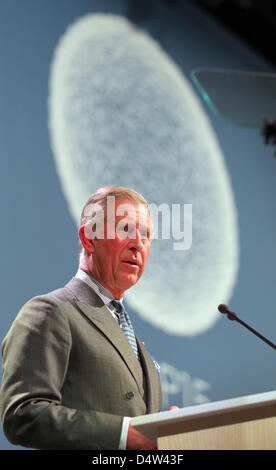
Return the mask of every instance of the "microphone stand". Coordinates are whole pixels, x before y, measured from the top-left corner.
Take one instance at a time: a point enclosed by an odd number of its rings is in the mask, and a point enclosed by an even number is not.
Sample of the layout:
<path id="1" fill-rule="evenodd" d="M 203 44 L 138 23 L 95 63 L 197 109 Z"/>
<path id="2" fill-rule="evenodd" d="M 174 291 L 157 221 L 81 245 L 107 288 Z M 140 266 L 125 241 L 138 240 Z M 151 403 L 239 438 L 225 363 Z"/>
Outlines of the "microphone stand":
<path id="1" fill-rule="evenodd" d="M 223 314 L 227 314 L 227 318 L 232 321 L 236 321 L 245 327 L 262 340 L 274 349 L 276 350 L 276 345 L 262 335 L 246 323 L 240 319 L 239 318 L 235 312 L 230 310 L 227 305 L 221 303 L 218 307 L 219 312 Z"/>

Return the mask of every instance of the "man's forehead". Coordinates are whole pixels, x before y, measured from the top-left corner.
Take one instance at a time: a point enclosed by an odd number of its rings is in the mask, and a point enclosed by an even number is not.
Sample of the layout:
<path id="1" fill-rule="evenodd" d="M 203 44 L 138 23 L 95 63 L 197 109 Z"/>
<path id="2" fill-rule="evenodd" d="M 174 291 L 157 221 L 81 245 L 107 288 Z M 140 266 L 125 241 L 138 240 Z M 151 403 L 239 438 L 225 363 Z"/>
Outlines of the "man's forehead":
<path id="1" fill-rule="evenodd" d="M 141 203 L 126 199 L 118 199 L 120 200 L 116 200 L 115 207 L 115 211 L 116 217 L 123 217 L 127 216 L 135 218 L 139 217 L 140 218 L 146 222 L 148 221 L 150 217 L 147 205 Z"/>

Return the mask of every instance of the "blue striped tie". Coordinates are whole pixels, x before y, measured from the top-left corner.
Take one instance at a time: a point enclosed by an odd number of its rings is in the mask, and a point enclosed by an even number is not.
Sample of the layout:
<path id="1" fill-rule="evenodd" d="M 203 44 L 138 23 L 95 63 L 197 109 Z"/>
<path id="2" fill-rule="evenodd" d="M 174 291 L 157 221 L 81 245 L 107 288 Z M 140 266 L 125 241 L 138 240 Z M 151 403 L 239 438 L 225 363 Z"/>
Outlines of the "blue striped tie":
<path id="1" fill-rule="evenodd" d="M 119 323 L 135 354 L 138 360 L 140 360 L 135 336 L 134 332 L 129 316 L 126 311 L 122 303 L 118 300 L 114 299 L 111 303 L 115 309 L 116 312 L 119 316 Z"/>

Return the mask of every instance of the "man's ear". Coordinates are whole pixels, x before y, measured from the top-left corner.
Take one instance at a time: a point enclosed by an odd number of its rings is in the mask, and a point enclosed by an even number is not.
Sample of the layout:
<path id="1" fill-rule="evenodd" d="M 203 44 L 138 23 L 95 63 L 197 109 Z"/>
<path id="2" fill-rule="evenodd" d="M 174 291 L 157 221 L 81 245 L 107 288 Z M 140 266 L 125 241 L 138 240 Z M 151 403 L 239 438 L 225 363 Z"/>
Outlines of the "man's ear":
<path id="1" fill-rule="evenodd" d="M 87 252 L 92 253 L 95 251 L 94 242 L 93 244 L 93 239 L 87 237 L 87 227 L 84 225 L 82 225 L 79 230 L 79 237 L 82 244 L 82 245 Z"/>

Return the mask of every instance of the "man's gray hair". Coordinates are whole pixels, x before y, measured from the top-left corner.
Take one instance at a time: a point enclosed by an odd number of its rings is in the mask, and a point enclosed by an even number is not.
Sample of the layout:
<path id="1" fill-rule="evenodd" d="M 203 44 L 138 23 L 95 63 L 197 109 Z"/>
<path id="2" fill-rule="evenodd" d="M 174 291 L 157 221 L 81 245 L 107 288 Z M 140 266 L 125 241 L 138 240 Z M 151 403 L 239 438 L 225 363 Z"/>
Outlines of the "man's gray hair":
<path id="1" fill-rule="evenodd" d="M 136 204 L 145 204 L 148 208 L 148 204 L 146 200 L 141 194 L 134 190 L 126 187 L 116 186 L 107 186 L 99 189 L 88 199 L 83 208 L 81 215 L 80 222 L 80 226 L 85 225 L 88 223 L 94 213 L 98 210 L 99 206 L 104 209 L 105 219 L 106 217 L 106 212 L 107 198 L 113 196 L 116 200 L 121 199 L 126 199 L 130 200 Z"/>

